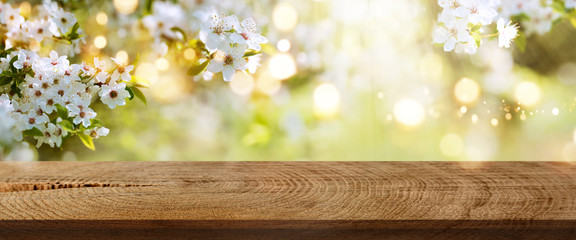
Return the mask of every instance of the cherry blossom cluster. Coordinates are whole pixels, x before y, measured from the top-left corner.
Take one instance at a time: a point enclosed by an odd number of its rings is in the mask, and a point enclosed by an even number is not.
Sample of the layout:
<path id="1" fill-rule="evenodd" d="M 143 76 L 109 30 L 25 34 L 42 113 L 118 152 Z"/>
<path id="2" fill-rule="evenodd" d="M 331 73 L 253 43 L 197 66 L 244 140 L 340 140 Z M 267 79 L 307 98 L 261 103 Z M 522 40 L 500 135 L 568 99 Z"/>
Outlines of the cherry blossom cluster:
<path id="1" fill-rule="evenodd" d="M 81 40 L 80 36 L 82 33 L 79 28 L 77 20 L 73 14 L 62 9 L 57 3 L 49 1 L 44 1 L 43 5 L 36 6 L 34 16 L 22 17 L 20 8 L 14 7 L 8 3 L 0 4 L 0 23 L 7 32 L 4 33 L 6 48 L 38 46 L 46 41 L 64 41 L 73 45 L 76 51 L 79 51 L 78 45 Z"/>
<path id="2" fill-rule="evenodd" d="M 433 35 L 434 43 L 443 44 L 445 52 L 453 51 L 474 54 L 482 43 L 482 38 L 498 36 L 498 46 L 509 48 L 512 41 L 519 36 L 525 37 L 534 34 L 542 35 L 550 31 L 553 25 L 561 18 L 570 18 L 574 23 L 576 18 L 574 10 L 576 4 L 576 0 L 439 0 L 438 4 L 443 8 L 438 17 L 438 25 L 435 29 Z M 494 33 L 483 34 L 485 30 L 494 23 L 496 22 L 496 28 Z M 513 24 L 512 21 L 521 24 Z M 522 32 L 517 31 L 520 27 Z"/>
<path id="3" fill-rule="evenodd" d="M 169 49 L 166 41 L 173 40 L 183 40 L 184 38 L 183 32 L 186 27 L 185 21 L 186 17 L 184 12 L 181 6 L 168 2 L 154 1 L 152 8 L 152 13 L 142 18 L 142 22 L 154 39 L 153 49 L 161 56 L 165 55 Z"/>
<path id="4" fill-rule="evenodd" d="M 484 26 L 492 25 L 495 20 L 499 15 L 496 10 L 500 3 L 494 0 L 439 0 L 438 3 L 443 9 L 438 18 L 438 26 L 434 29 L 433 39 L 435 43 L 443 44 L 444 50 L 448 52 L 454 50 L 457 52 L 463 52 L 471 54 L 476 53 L 478 48 L 482 43 L 482 38 L 499 35 L 499 47 L 510 47 L 510 43 L 517 35 L 517 26 L 508 24 L 501 16 L 497 22 L 497 33 L 489 35 L 483 35 L 484 31 Z"/>
<path id="5" fill-rule="evenodd" d="M 1 4 L 0 20 L 7 30 L 3 37 L 6 41 L 0 43 L 0 149 L 7 149 L 17 142 L 35 139 L 37 148 L 46 143 L 51 147 L 61 147 L 63 140 L 76 134 L 88 148 L 94 149 L 92 139 L 107 135 L 110 131 L 103 126 L 92 106 L 98 100 L 112 109 L 126 104 L 126 99 L 136 97 L 143 99 L 142 92 L 136 87 L 141 87 L 130 74 L 134 67 L 112 58 L 113 66 L 107 67 L 107 62 L 95 57 L 93 66 L 84 62 L 80 64 L 72 64 L 66 55 L 60 55 L 53 49 L 47 57 L 40 56 L 36 51 L 41 49 L 32 47 L 34 41 L 41 42 L 48 39 L 63 40 L 72 48 L 78 47 L 75 43 L 81 42 L 81 31 L 74 15 L 63 10 L 55 3 L 45 1 L 43 5 L 38 6 L 40 18 L 35 20 L 31 17 L 26 19 L 19 14 L 20 10 L 8 4 Z M 45 18 L 40 16 L 46 12 Z"/>
<path id="6" fill-rule="evenodd" d="M 243 71 L 249 69 L 251 64 L 258 64 L 258 61 L 249 61 L 250 54 L 259 52 L 261 48 L 260 44 L 267 43 L 267 39 L 260 34 L 260 31 L 255 22 L 252 18 L 247 18 L 240 23 L 237 17 L 233 15 L 231 16 L 212 14 L 207 21 L 204 22 L 200 31 L 200 38 L 205 44 L 211 55 L 211 59 L 207 69 L 210 73 L 216 73 L 221 72 L 225 81 L 230 81 L 237 70 Z"/>
<path id="7" fill-rule="evenodd" d="M 574 8 L 574 0 L 566 0 L 563 5 L 558 1 L 547 0 L 543 1 L 539 0 L 503 0 L 500 6 L 500 10 L 499 12 L 500 16 L 506 19 L 515 19 L 520 22 L 526 35 L 531 35 L 535 33 L 541 35 L 550 31 L 554 22 L 561 17 L 565 9 Z"/>
<path id="8" fill-rule="evenodd" d="M 185 47 L 190 47 L 196 50 L 197 54 L 200 58 L 194 63 L 189 72 L 192 75 L 202 75 L 205 80 L 210 80 L 217 73 L 221 73 L 224 81 L 230 81 L 237 70 L 253 73 L 259 65 L 260 59 L 261 44 L 269 42 L 261 33 L 260 29 L 252 18 L 248 18 L 240 22 L 237 16 L 229 16 L 217 13 L 214 8 L 198 10 L 193 15 L 200 20 L 200 26 L 193 26 L 185 24 L 186 16 L 182 6 L 167 2 L 155 1 L 152 6 L 152 13 L 141 20 L 143 24 L 154 38 L 153 48 L 161 57 L 169 51 L 167 42 L 174 41 L 183 43 Z M 189 41 L 188 35 L 199 37 Z M 195 36 L 195 29 L 199 27 L 198 32 Z"/>
<path id="9" fill-rule="evenodd" d="M 23 135 L 29 135 L 37 140 L 37 148 L 43 144 L 60 147 L 64 138 L 73 134 L 90 139 L 105 136 L 110 132 L 96 118 L 97 114 L 91 107 L 93 99 L 97 98 L 111 109 L 126 104 L 126 98 L 131 97 L 126 85 L 131 79 L 130 72 L 134 66 L 127 66 L 114 60 L 115 64 L 112 69 L 107 68 L 105 62 L 95 58 L 93 66 L 85 63 L 79 64 L 71 64 L 66 56 L 59 56 L 55 51 L 51 52 L 49 57 L 40 57 L 36 53 L 26 50 L 20 50 L 9 53 L 5 58 L 0 58 L 1 65 L 2 90 L 0 92 L 0 115 L 3 121 L 0 131 L 2 136 L 1 143 L 7 143 L 11 140 L 16 141 L 22 141 Z"/>

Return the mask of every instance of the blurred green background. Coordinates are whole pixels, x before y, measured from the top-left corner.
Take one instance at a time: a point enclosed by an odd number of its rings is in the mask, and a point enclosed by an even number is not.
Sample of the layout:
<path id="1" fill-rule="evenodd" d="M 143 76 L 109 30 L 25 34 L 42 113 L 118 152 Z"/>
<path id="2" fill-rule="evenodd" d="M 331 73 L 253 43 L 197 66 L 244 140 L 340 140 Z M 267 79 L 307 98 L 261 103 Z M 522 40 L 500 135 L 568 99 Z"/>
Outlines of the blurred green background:
<path id="1" fill-rule="evenodd" d="M 72 8 L 86 34 L 86 43 L 78 59 L 90 62 L 93 57 L 127 55 L 130 62 L 139 58 L 135 74 L 151 81 L 151 87 L 145 90 L 149 105 L 133 100 L 124 107 L 106 112 L 102 104 L 94 106 L 103 122 L 111 131 L 108 136 L 95 140 L 96 151 L 87 150 L 77 138 L 69 139 L 60 150 L 43 146 L 36 152 L 15 152 L 12 157 L 27 156 L 40 160 L 73 161 L 301 161 L 410 161 L 429 160 L 516 161 L 551 160 L 576 161 L 575 127 L 576 53 L 574 46 L 576 31 L 569 22 L 559 22 L 548 35 L 528 37 L 525 51 L 498 48 L 496 41 L 486 41 L 475 55 L 447 53 L 432 43 L 432 28 L 439 10 L 436 1 L 418 0 L 393 1 L 372 0 L 350 1 L 339 0 L 261 1 L 196 1 L 180 2 L 193 38 L 199 24 L 193 12 L 215 6 L 219 12 L 236 15 L 241 19 L 253 17 L 269 41 L 256 74 L 237 76 L 229 84 L 218 79 L 209 81 L 185 75 L 194 58 L 175 44 L 162 60 L 151 49 L 152 39 L 139 21 L 146 3 L 133 0 L 119 1 L 65 2 Z"/>

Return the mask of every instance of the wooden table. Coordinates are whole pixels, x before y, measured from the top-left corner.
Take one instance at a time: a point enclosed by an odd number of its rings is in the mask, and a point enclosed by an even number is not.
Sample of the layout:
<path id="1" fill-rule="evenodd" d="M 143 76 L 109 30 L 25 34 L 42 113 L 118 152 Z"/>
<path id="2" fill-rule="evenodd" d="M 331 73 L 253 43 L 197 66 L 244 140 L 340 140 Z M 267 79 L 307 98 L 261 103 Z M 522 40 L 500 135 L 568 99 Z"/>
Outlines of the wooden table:
<path id="1" fill-rule="evenodd" d="M 121 237 L 135 239 L 447 239 L 576 239 L 576 165 L 558 162 L 100 162 L 0 162 L 0 239 L 113 239 Z"/>

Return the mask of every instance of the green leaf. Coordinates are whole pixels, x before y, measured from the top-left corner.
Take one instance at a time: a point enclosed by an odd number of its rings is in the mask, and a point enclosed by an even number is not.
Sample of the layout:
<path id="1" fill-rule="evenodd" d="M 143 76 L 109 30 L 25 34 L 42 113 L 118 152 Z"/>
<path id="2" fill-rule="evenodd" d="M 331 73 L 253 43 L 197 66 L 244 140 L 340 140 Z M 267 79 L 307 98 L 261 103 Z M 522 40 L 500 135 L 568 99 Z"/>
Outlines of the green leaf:
<path id="1" fill-rule="evenodd" d="M 12 82 L 12 78 L 8 76 L 2 75 L 0 75 L 0 85 L 4 85 L 9 83 Z"/>
<path id="2" fill-rule="evenodd" d="M 73 40 L 75 40 L 81 38 L 82 36 L 78 34 L 78 31 L 80 26 L 78 22 L 76 22 L 70 30 L 63 36 L 65 37 L 57 37 L 57 39 L 62 39 L 67 41 L 71 44 Z"/>
<path id="3" fill-rule="evenodd" d="M 187 73 L 188 75 L 193 76 L 197 75 L 204 71 L 207 67 L 210 61 L 208 60 L 203 61 L 205 62 L 196 61 L 189 69 Z"/>
<path id="4" fill-rule="evenodd" d="M 517 48 L 520 52 L 524 52 L 526 47 L 526 37 L 524 33 L 523 32 L 519 32 L 518 35 L 514 40 Z"/>
<path id="5" fill-rule="evenodd" d="M 56 106 L 57 113 L 60 118 L 65 119 L 68 117 L 68 112 L 67 108 L 59 104 L 54 105 Z"/>
<path id="6" fill-rule="evenodd" d="M 277 52 L 276 48 L 274 48 L 276 47 L 270 44 L 271 43 L 267 43 L 265 44 L 261 44 L 262 50 L 260 51 L 266 54 L 273 54 Z"/>
<path id="7" fill-rule="evenodd" d="M 14 56 L 10 61 L 9 64 L 10 69 L 11 67 L 12 72 L 16 72 L 18 70 L 13 66 L 15 65 L 13 65 L 16 60 L 17 62 L 18 56 Z"/>
<path id="8" fill-rule="evenodd" d="M 474 33 L 481 29 L 482 25 L 480 24 L 476 24 L 472 26 L 470 32 L 473 33 Z"/>
<path id="9" fill-rule="evenodd" d="M 11 52 L 15 50 L 14 48 L 8 48 L 10 49 L 3 50 L 0 54 L 0 58 L 6 58 Z M 2 42 L 1 46 L 0 44 L 0 49 L 4 49 L 5 47 L 5 45 L 3 41 Z"/>
<path id="10" fill-rule="evenodd" d="M 98 119 L 95 118 L 91 119 L 91 126 L 97 127 L 101 127 L 102 125 L 101 121 Z"/>
<path id="11" fill-rule="evenodd" d="M 74 34 L 75 32 L 76 34 L 79 28 L 80 27 L 78 22 L 76 22 L 73 26 L 70 31 L 70 33 Z"/>
<path id="12" fill-rule="evenodd" d="M 140 53 L 137 53 L 135 58 L 134 61 L 132 61 L 131 65 L 138 66 L 138 65 L 140 61 Z"/>
<path id="13" fill-rule="evenodd" d="M 65 130 L 69 132 L 73 132 L 75 131 L 74 129 L 74 125 L 68 120 L 65 119 L 63 120 L 59 123 L 57 124 L 59 125 Z"/>
<path id="14" fill-rule="evenodd" d="M 95 149 L 95 145 L 94 145 L 92 137 L 82 134 L 80 134 L 78 135 L 80 139 L 84 145 L 85 146 L 90 149 L 94 151 Z"/>
<path id="15" fill-rule="evenodd" d="M 558 12 L 563 13 L 566 11 L 565 4 L 557 1 L 555 1 L 550 4 L 550 5 L 552 8 Z"/>
<path id="16" fill-rule="evenodd" d="M 134 97 L 134 93 L 131 87 L 127 86 L 125 88 L 129 93 L 130 97 L 129 95 L 129 100 L 132 100 Z"/>
<path id="17" fill-rule="evenodd" d="M 481 45 L 481 41 L 482 41 L 480 36 L 478 35 L 476 35 L 473 37 L 477 46 L 480 46 Z"/>
<path id="18" fill-rule="evenodd" d="M 152 14 L 152 7 L 154 0 L 145 0 L 144 9 L 144 15 L 147 15 Z"/>
<path id="19" fill-rule="evenodd" d="M 201 53 L 209 54 L 209 52 L 206 48 L 204 43 L 198 39 L 193 39 L 189 41 L 189 46 L 193 48 L 196 52 Z"/>
<path id="20" fill-rule="evenodd" d="M 34 128 L 27 130 L 23 131 L 23 135 L 26 136 L 44 136 L 44 133 L 40 130 L 38 128 L 34 127 Z"/>
<path id="21" fill-rule="evenodd" d="M 184 43 L 185 42 L 187 42 L 187 39 L 186 34 L 183 29 L 182 29 L 178 27 L 173 27 L 169 30 L 176 32 L 180 32 L 182 35 Z"/>
<path id="22" fill-rule="evenodd" d="M 133 86 L 138 87 L 149 88 L 151 85 L 149 81 L 144 78 L 140 77 L 141 76 L 137 76 L 133 75 L 135 76 L 131 76 L 131 81 L 127 84 L 129 84 Z"/>
<path id="23" fill-rule="evenodd" d="M 129 87 L 132 91 L 135 97 L 139 99 L 146 105 L 147 105 L 147 101 L 145 96 L 141 90 L 135 87 Z"/>
<path id="24" fill-rule="evenodd" d="M 27 75 L 33 78 L 34 76 L 35 78 L 35 74 L 31 68 L 30 69 L 26 69 L 28 70 L 24 73 Z"/>
<path id="25" fill-rule="evenodd" d="M 11 87 L 11 91 L 18 95 L 20 97 L 22 96 L 21 89 L 16 85 L 18 84 L 12 84 Z"/>
<path id="26" fill-rule="evenodd" d="M 243 57 L 245 58 L 253 56 L 258 54 L 261 53 L 261 52 L 250 49 L 246 51 Z"/>

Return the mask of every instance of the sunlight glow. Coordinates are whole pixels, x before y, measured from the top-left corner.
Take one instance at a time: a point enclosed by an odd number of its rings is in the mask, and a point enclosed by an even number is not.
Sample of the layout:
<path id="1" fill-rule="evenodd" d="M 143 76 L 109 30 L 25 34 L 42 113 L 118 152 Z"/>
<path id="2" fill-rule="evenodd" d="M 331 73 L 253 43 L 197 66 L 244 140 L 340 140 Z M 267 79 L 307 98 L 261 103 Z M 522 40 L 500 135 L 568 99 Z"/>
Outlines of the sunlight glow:
<path id="1" fill-rule="evenodd" d="M 395 119 L 400 123 L 406 126 L 413 127 L 420 125 L 423 121 L 425 116 L 425 112 L 423 107 L 421 103 L 417 101 L 410 99 L 400 99 L 394 106 L 394 111 L 393 109 Z"/>
<path id="2" fill-rule="evenodd" d="M 114 6 L 117 11 L 122 14 L 127 15 L 134 13 L 138 6 L 138 0 L 114 0 L 113 3 Z"/>
<path id="3" fill-rule="evenodd" d="M 279 30 L 284 31 L 289 31 L 293 29 L 296 25 L 298 20 L 298 14 L 295 8 L 290 4 L 286 2 L 282 2 L 277 4 L 273 12 L 273 20 L 275 25 Z"/>
<path id="4" fill-rule="evenodd" d="M 329 118 L 334 117 L 338 113 L 340 106 L 340 100 L 341 102 L 339 90 L 333 84 L 329 83 L 323 83 L 314 89 L 314 109 L 317 116 L 321 118 Z"/>
<path id="5" fill-rule="evenodd" d="M 240 95 L 246 95 L 252 92 L 252 91 L 254 87 L 254 80 L 252 76 L 245 73 L 246 72 L 240 71 L 236 71 L 236 72 L 229 85 L 232 91 L 237 94 Z"/>
<path id="6" fill-rule="evenodd" d="M 469 104 L 475 102 L 478 98 L 480 94 L 480 88 L 478 84 L 473 80 L 468 78 L 462 78 L 461 80 L 457 82 L 454 88 L 454 95 L 458 101 L 465 104 Z"/>
<path id="7" fill-rule="evenodd" d="M 295 62 L 293 58 L 290 54 L 282 53 L 273 56 L 269 61 L 268 69 L 273 77 L 281 80 L 286 79 L 292 76 L 296 73 L 296 66 Z"/>
<path id="8" fill-rule="evenodd" d="M 104 36 L 101 35 L 97 36 L 94 40 L 94 44 L 96 48 L 101 49 L 105 47 L 106 47 L 107 43 L 107 39 Z"/>
<path id="9" fill-rule="evenodd" d="M 531 82 L 523 82 L 519 84 L 518 84 L 515 89 L 515 96 L 519 104 L 527 106 L 530 106 L 535 104 L 539 102 L 541 95 L 540 89 L 535 83 Z"/>

